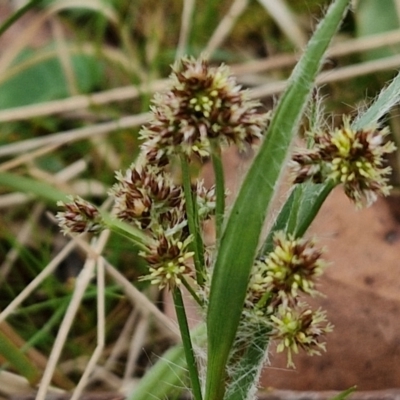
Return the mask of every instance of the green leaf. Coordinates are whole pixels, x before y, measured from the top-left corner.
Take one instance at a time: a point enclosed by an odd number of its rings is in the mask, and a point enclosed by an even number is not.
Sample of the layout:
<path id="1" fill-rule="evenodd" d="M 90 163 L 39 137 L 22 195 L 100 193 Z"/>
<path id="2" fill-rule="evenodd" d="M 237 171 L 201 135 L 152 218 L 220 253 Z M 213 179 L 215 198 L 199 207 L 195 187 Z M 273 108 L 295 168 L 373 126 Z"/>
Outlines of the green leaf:
<path id="1" fill-rule="evenodd" d="M 232 379 L 232 387 L 229 388 L 226 396 L 226 400 L 241 400 L 246 399 L 250 390 L 253 386 L 255 381 L 257 378 L 260 371 L 260 367 L 265 359 L 266 350 L 269 343 L 269 329 L 265 326 L 257 331 L 246 352 L 240 361 L 240 363 L 237 367 L 237 372 Z"/>
<path id="2" fill-rule="evenodd" d="M 360 114 L 352 124 L 352 129 L 362 129 L 377 123 L 392 107 L 400 102 L 400 72 L 387 87 L 381 91 L 379 95 L 369 108 L 364 112 Z"/>
<path id="3" fill-rule="evenodd" d="M 45 50 L 34 52 L 30 50 L 26 50 L 20 55 L 18 63 L 11 68 L 7 72 L 0 82 L 0 109 L 5 109 L 43 102 L 55 99 L 65 98 L 69 96 L 70 92 L 63 68 L 54 50 L 45 49 Z M 103 74 L 103 70 L 100 63 L 95 57 L 84 54 L 71 54 L 71 60 L 74 76 L 78 89 L 82 93 L 87 93 L 91 91 L 100 84 Z"/>
<path id="4" fill-rule="evenodd" d="M 0 172 L 0 187 L 4 186 L 27 194 L 36 196 L 45 201 L 54 205 L 59 201 L 68 201 L 67 195 L 63 192 L 44 182 L 41 182 L 34 179 L 10 173 Z"/>
<path id="5" fill-rule="evenodd" d="M 331 398 L 330 400 L 343 400 L 347 399 L 349 395 L 356 391 L 357 387 L 355 386 L 354 386 L 341 392 L 337 395 Z"/>
<path id="6" fill-rule="evenodd" d="M 3 22 L 0 27 L 0 36 L 8 29 L 20 18 L 27 12 L 32 8 L 39 5 L 44 1 L 42 0 L 32 0 L 29 2 L 21 7 L 14 13 Z"/>
<path id="7" fill-rule="evenodd" d="M 384 7 L 382 1 L 372 0 L 363 0 L 357 2 L 356 13 L 355 11 L 356 21 L 356 33 L 358 37 L 362 37 L 394 30 L 399 28 L 399 23 L 398 16 L 394 0 L 385 0 Z M 399 53 L 400 47 L 391 45 L 390 48 L 383 46 L 380 48 L 363 53 L 363 58 L 366 60 L 371 60 L 391 56 Z"/>
<path id="8" fill-rule="evenodd" d="M 330 7 L 324 20 L 320 23 L 303 56 L 294 70 L 287 89 L 279 103 L 266 137 L 244 181 L 228 220 L 220 242 L 212 279 L 207 320 L 208 344 L 208 364 L 206 386 L 206 400 L 219 400 L 223 398 L 227 363 L 231 347 L 235 337 L 241 314 L 247 287 L 249 275 L 257 251 L 257 247 L 267 210 L 285 162 L 292 138 L 297 131 L 299 121 L 309 98 L 313 83 L 320 66 L 322 58 L 341 21 L 350 0 L 336 0 Z"/>
<path id="9" fill-rule="evenodd" d="M 187 374 L 186 363 L 183 346 L 180 344 L 167 351 L 143 378 L 139 382 L 135 389 L 127 398 L 128 400 L 166 399 L 186 384 Z M 192 341 L 198 345 L 204 345 L 205 340 L 205 325 L 201 324 L 192 333 Z"/>
<path id="10" fill-rule="evenodd" d="M 12 366 L 33 385 L 39 381 L 40 375 L 38 370 L 36 366 L 21 352 L 19 348 L 6 337 L 3 332 L 0 331 L 0 353 L 5 359 L 9 361 Z"/>

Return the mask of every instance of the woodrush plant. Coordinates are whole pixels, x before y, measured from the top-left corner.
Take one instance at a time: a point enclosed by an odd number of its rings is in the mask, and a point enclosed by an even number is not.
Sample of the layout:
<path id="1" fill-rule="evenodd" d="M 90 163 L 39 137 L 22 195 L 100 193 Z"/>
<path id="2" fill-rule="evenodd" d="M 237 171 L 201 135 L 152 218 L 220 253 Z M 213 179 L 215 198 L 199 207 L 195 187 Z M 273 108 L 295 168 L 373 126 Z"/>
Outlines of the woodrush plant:
<path id="1" fill-rule="evenodd" d="M 206 59 L 183 58 L 174 65 L 168 90 L 154 97 L 151 120 L 141 131 L 141 154 L 127 171 L 117 173 L 117 183 L 110 192 L 115 201 L 112 218 L 106 218 L 102 212 L 79 197 L 58 204 L 65 209 L 56 215 L 64 233 L 98 232 L 106 228 L 122 232 L 142 249 L 140 254 L 148 263 L 148 273 L 140 279 L 172 292 L 193 396 L 197 400 L 234 400 L 255 398 L 255 389 L 271 341 L 278 341 L 277 352 L 287 351 L 288 367 L 294 367 L 293 355 L 302 349 L 312 356 L 325 350 L 324 336 L 332 330 L 324 311 L 311 309 L 304 299 L 318 294 L 316 283 L 326 265 L 315 240 L 304 237 L 305 232 L 334 186 L 341 185 L 349 199 L 358 207 L 371 204 L 377 196 L 389 194 L 388 178 L 390 171 L 384 157 L 396 148 L 387 138 L 388 130 L 376 123 L 398 100 L 399 77 L 395 79 L 367 111 L 353 119 L 344 116 L 342 125 L 334 129 L 328 129 L 311 93 L 325 52 L 349 5 L 349 0 L 335 0 L 331 5 L 294 70 L 286 91 L 272 114 L 262 112 L 260 104 L 249 99 L 248 93 L 240 88 L 226 66 L 212 67 Z M 221 152 L 228 145 L 235 145 L 242 149 L 249 145 L 259 147 L 234 203 L 228 213 L 225 203 L 226 194 Z M 131 397 L 137 399 L 163 396 L 167 393 L 158 391 L 160 379 L 172 386 L 180 371 L 168 375 L 167 361 L 176 363 L 182 351 L 176 348 L 149 373 Z M 293 187 L 265 238 L 261 233 L 288 157 Z M 204 318 L 207 337 L 194 346 L 181 293 L 184 286 L 198 305 Z M 216 184 L 209 189 L 197 178 L 191 164 L 205 161 L 212 158 Z M 307 105 L 316 112 L 309 113 L 309 130 L 306 135 L 307 147 L 291 151 L 291 145 Z M 203 222 L 212 219 L 215 224 L 215 246 L 205 245 L 202 228 Z M 151 388 L 151 382 L 157 382 L 156 388 Z M 207 357 L 202 360 L 205 346 Z M 180 173 L 175 173 L 178 164 Z"/>

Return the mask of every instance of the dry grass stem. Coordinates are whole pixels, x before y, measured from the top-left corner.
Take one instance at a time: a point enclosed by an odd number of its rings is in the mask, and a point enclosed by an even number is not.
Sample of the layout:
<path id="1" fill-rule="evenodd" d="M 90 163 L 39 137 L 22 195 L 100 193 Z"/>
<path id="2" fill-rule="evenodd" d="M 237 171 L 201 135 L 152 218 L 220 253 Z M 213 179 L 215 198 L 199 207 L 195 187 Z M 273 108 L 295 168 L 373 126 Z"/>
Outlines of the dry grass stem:
<path id="1" fill-rule="evenodd" d="M 96 270 L 97 276 L 97 345 L 89 361 L 79 382 L 72 395 L 70 400 L 78 400 L 87 384 L 90 376 L 94 370 L 104 348 L 105 342 L 105 280 L 104 261 L 100 256 L 97 260 L 97 266 Z"/>
<path id="2" fill-rule="evenodd" d="M 299 25 L 295 17 L 292 13 L 289 7 L 284 0 L 279 1 L 271 0 L 258 0 L 260 4 L 264 7 L 291 42 L 299 49 L 303 49 L 307 42 L 307 37 Z"/>
<path id="3" fill-rule="evenodd" d="M 62 249 L 42 271 L 30 282 L 0 314 L 0 322 L 4 321 L 9 315 L 13 313 L 24 300 L 46 279 L 49 275 L 53 273 L 58 266 L 71 252 L 76 246 L 75 242 L 71 241 Z"/>
<path id="4" fill-rule="evenodd" d="M 230 8 L 221 21 L 214 32 L 209 41 L 205 47 L 204 52 L 209 58 L 222 44 L 224 42 L 231 31 L 237 20 L 244 11 L 248 4 L 248 0 L 234 0 Z"/>
<path id="5" fill-rule="evenodd" d="M 115 121 L 103 123 L 83 128 L 79 128 L 64 132 L 60 132 L 42 137 L 20 141 L 20 142 L 2 146 L 0 149 L 0 157 L 12 155 L 27 152 L 42 146 L 46 146 L 51 144 L 60 146 L 72 142 L 106 134 L 113 131 L 141 126 L 149 120 L 150 115 L 149 112 L 121 118 Z"/>
<path id="6" fill-rule="evenodd" d="M 139 320 L 136 326 L 135 333 L 131 338 L 125 369 L 123 377 L 123 381 L 122 385 L 127 386 L 131 379 L 134 374 L 135 367 L 144 345 L 148 334 L 149 322 L 148 315 L 144 314 L 141 316 L 139 316 Z"/>
<path id="7" fill-rule="evenodd" d="M 75 74 L 72 62 L 71 57 L 63 30 L 61 23 L 59 22 L 57 18 L 51 18 L 50 23 L 51 29 L 54 37 L 55 47 L 65 79 L 67 83 L 68 90 L 70 95 L 77 95 L 79 92 Z"/>
<path id="8" fill-rule="evenodd" d="M 18 258 L 21 250 L 30 240 L 32 236 L 32 232 L 38 221 L 40 217 L 43 213 L 45 209 L 44 203 L 37 203 L 33 208 L 30 215 L 30 219 L 24 223 L 20 229 L 16 238 L 16 242 L 18 243 L 18 246 L 13 246 L 9 251 L 5 257 L 4 261 L 0 264 L 0 284 L 6 280 L 11 269 Z"/>
<path id="9" fill-rule="evenodd" d="M 64 345 L 71 327 L 74 321 L 76 313 L 81 303 L 82 299 L 95 271 L 95 268 L 97 259 L 89 256 L 86 261 L 80 274 L 77 276 L 74 291 L 57 335 L 50 355 L 49 360 L 43 375 L 36 398 L 36 400 L 45 400 L 47 392 Z M 94 254 L 100 254 L 104 247 L 108 239 L 110 232 L 106 230 L 101 233 L 97 241 L 94 245 L 93 250 Z"/>
<path id="10" fill-rule="evenodd" d="M 187 0 L 183 2 L 183 6 L 181 22 L 181 26 L 179 34 L 179 38 L 177 48 L 175 59 L 179 59 L 184 56 L 187 51 L 187 47 L 190 33 L 190 29 L 192 20 L 193 13 L 195 8 L 195 0 Z"/>
<path id="11" fill-rule="evenodd" d="M 10 109 L 0 111 L 0 122 L 9 122 L 19 120 L 23 120 L 60 113 L 83 109 L 88 107 L 106 104 L 113 102 L 131 100 L 138 97 L 142 93 L 152 93 L 161 90 L 165 87 L 166 80 L 158 80 L 151 83 L 135 86 L 129 86 L 113 89 L 90 95 L 80 95 L 74 96 L 64 99 Z"/>
<path id="12" fill-rule="evenodd" d="M 327 53 L 328 57 L 340 57 L 351 54 L 358 53 L 396 44 L 400 42 L 400 29 L 387 32 L 355 39 L 351 39 L 332 45 Z M 232 70 L 234 74 L 239 75 L 265 72 L 271 70 L 290 67 L 296 63 L 299 57 L 299 54 L 289 54 L 285 53 L 270 57 L 241 64 L 232 65 Z"/>
<path id="13" fill-rule="evenodd" d="M 346 80 L 356 77 L 381 71 L 394 70 L 400 66 L 400 56 L 398 55 L 393 56 L 349 66 L 323 72 L 316 78 L 316 84 L 319 85 Z M 268 97 L 282 92 L 286 86 L 286 81 L 276 81 L 278 82 L 268 83 L 252 89 L 249 94 L 251 98 L 259 98 Z"/>
<path id="14" fill-rule="evenodd" d="M 139 312 L 135 307 L 131 312 L 126 322 L 122 328 L 118 337 L 111 350 L 111 352 L 104 365 L 102 369 L 105 371 L 111 371 L 115 366 L 117 362 L 119 357 L 126 352 L 129 347 L 130 340 L 133 335 L 132 335 L 137 319 L 139 315 Z"/>
<path id="15" fill-rule="evenodd" d="M 4 172 L 15 168 L 23 164 L 26 164 L 33 161 L 35 159 L 44 155 L 52 152 L 56 150 L 58 146 L 56 145 L 46 146 L 42 147 L 37 150 L 26 153 L 12 159 L 1 164 L 0 165 L 0 172 Z"/>

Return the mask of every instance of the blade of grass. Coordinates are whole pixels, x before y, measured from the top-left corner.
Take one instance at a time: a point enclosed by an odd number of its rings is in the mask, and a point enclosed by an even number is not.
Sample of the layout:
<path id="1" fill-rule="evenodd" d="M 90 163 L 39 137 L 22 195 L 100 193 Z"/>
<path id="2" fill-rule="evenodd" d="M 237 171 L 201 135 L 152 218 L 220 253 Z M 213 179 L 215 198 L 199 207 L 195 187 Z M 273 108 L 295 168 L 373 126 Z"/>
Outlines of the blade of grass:
<path id="1" fill-rule="evenodd" d="M 4 186 L 24 193 L 33 194 L 38 197 L 50 203 L 56 204 L 59 201 L 67 201 L 69 200 L 67 195 L 61 191 L 46 183 L 38 181 L 34 179 L 10 173 L 4 172 L 0 172 L 0 186 Z"/>
<path id="2" fill-rule="evenodd" d="M 58 201 L 69 202 L 70 198 L 62 191 L 44 182 L 41 182 L 34 179 L 5 172 L 0 172 L 0 186 L 4 186 L 19 191 L 32 194 L 44 200 L 51 205 L 55 205 Z M 109 228 L 114 232 L 128 238 L 142 248 L 144 243 L 145 245 L 150 239 L 139 230 L 128 224 L 114 218 L 104 211 L 101 211 L 102 218 Z"/>
<path id="3" fill-rule="evenodd" d="M 4 358 L 8 360 L 13 367 L 33 385 L 33 384 L 37 383 L 40 378 L 40 374 L 37 368 L 21 351 L 21 350 L 6 337 L 3 332 L 0 331 L 0 353 Z"/>
<path id="4" fill-rule="evenodd" d="M 352 124 L 352 129 L 361 129 L 376 123 L 386 114 L 387 114 L 392 107 L 400 102 L 400 72 L 387 87 L 381 91 L 379 95 L 369 108 L 365 112 L 360 114 Z"/>
<path id="5" fill-rule="evenodd" d="M 184 386 L 185 377 L 187 376 L 186 362 L 182 345 L 177 345 L 166 352 L 154 366 L 139 382 L 135 389 L 127 398 L 127 400 L 139 400 L 158 399 L 171 398 L 172 393 L 176 393 L 180 385 Z M 192 331 L 192 340 L 197 345 L 202 345 L 205 341 L 205 325 L 201 324 Z"/>
<path id="6" fill-rule="evenodd" d="M 249 277 L 267 210 L 286 158 L 289 147 L 308 99 L 323 56 L 342 19 L 350 0 L 336 0 L 330 7 L 324 20 L 320 23 L 303 56 L 294 70 L 287 89 L 280 102 L 274 115 L 267 135 L 244 181 L 236 201 L 233 207 L 222 236 L 214 268 L 207 319 L 208 345 L 208 364 L 206 384 L 206 400 L 219 400 L 223 398 L 224 392 L 225 370 L 231 347 L 235 337 L 241 314 Z"/>
<path id="7" fill-rule="evenodd" d="M 13 24 L 27 12 L 32 8 L 39 5 L 44 1 L 42 0 L 31 0 L 31 1 L 27 3 L 27 4 L 20 8 L 2 23 L 0 27 L 0 36 L 2 36 L 6 30 L 10 28 Z"/>

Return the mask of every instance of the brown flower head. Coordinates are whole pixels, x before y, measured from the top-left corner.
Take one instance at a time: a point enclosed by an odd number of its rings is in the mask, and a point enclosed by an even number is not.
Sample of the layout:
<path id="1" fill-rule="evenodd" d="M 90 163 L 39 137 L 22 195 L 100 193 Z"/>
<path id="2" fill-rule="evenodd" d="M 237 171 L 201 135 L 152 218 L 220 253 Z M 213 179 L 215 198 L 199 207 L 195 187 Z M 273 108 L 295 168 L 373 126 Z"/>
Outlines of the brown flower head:
<path id="1" fill-rule="evenodd" d="M 60 201 L 56 204 L 66 210 L 57 213 L 56 218 L 63 233 L 65 234 L 69 233 L 98 232 L 105 228 L 102 219 L 102 218 L 97 208 L 90 203 L 78 196 L 70 196 L 71 201 L 67 203 Z"/>
<path id="2" fill-rule="evenodd" d="M 133 222 L 141 228 L 145 229 L 155 225 L 168 226 L 174 225 L 182 221 L 185 217 L 184 210 L 184 198 L 181 186 L 175 184 L 170 174 L 157 166 L 138 162 L 138 166 L 133 166 L 124 173 L 118 172 L 116 176 L 119 183 L 115 185 L 111 192 L 115 199 L 115 208 L 116 216 L 121 219 L 128 222 Z M 168 220 L 173 218 L 173 222 Z"/>
<path id="3" fill-rule="evenodd" d="M 317 183 L 321 183 L 327 180 L 331 180 L 336 184 L 342 184 L 346 194 L 359 208 L 364 204 L 369 205 L 376 200 L 377 195 L 388 195 L 391 188 L 388 184 L 388 176 L 391 171 L 391 167 L 385 167 L 385 155 L 394 151 L 395 147 L 393 143 L 385 139 L 389 133 L 388 129 L 379 130 L 375 128 L 353 130 L 350 126 L 349 119 L 344 118 L 343 127 L 331 132 L 323 132 L 316 134 L 313 138 L 315 143 L 312 149 L 307 149 L 296 152 L 292 158 L 292 168 L 296 183 L 301 183 L 307 180 L 311 180 Z"/>
<path id="4" fill-rule="evenodd" d="M 211 142 L 216 141 L 218 145 L 235 144 L 241 148 L 247 143 L 251 143 L 256 139 L 260 138 L 267 121 L 267 115 L 257 112 L 258 103 L 249 100 L 245 91 L 240 88 L 226 66 L 210 67 L 206 60 L 195 60 L 191 58 L 185 58 L 175 64 L 170 80 L 170 87 L 166 92 L 156 95 L 153 101 L 151 122 L 140 132 L 143 143 L 142 148 L 148 159 L 153 162 L 164 163 L 166 156 L 173 154 L 196 154 L 202 157 L 210 155 L 211 149 Z"/>

